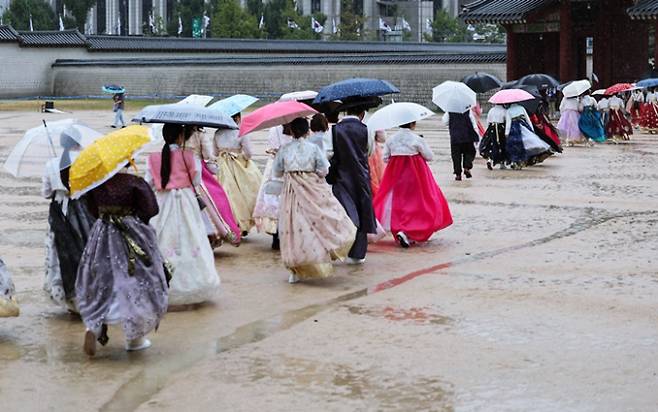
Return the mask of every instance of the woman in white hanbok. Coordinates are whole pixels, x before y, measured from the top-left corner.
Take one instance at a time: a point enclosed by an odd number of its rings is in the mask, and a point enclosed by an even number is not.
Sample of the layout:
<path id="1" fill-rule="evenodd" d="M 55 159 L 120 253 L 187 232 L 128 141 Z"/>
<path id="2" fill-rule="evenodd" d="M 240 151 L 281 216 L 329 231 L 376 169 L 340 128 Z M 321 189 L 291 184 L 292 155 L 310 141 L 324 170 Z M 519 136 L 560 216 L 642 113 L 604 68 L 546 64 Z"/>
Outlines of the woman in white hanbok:
<path id="1" fill-rule="evenodd" d="M 151 219 L 151 224 L 156 230 L 159 248 L 165 259 L 171 263 L 174 269 L 173 277 L 170 283 L 169 298 L 169 307 L 201 303 L 212 299 L 219 290 L 220 279 L 216 271 L 213 252 L 207 238 L 199 203 L 195 195 L 194 186 L 200 185 L 202 168 L 200 159 L 193 152 L 181 149 L 185 141 L 185 133 L 180 125 L 165 124 L 163 131 L 165 142 L 162 152 L 153 154 L 149 157 L 146 180 L 154 187 L 160 211 L 158 215 Z"/>

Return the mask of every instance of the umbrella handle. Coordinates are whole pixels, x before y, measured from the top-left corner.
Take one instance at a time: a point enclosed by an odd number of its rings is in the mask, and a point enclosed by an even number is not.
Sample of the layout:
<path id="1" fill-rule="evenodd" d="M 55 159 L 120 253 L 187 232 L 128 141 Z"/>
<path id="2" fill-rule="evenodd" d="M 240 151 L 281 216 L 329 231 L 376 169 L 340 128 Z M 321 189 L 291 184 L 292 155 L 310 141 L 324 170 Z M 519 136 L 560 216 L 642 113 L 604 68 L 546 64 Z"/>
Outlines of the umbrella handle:
<path id="1" fill-rule="evenodd" d="M 50 135 L 50 133 L 46 123 L 45 119 L 42 119 L 48 140 L 51 151 L 53 157 L 56 157 L 57 155 L 55 149 L 54 144 Z"/>

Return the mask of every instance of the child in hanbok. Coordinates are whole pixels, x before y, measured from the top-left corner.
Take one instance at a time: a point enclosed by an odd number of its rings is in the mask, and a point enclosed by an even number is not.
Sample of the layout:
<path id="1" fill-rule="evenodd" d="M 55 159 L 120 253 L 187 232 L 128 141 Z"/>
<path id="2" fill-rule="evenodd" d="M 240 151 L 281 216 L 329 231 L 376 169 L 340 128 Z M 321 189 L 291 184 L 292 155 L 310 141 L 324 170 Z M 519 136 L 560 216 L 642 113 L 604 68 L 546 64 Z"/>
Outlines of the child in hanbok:
<path id="1" fill-rule="evenodd" d="M 564 97 L 561 102 L 559 110 L 560 112 L 560 118 L 557 127 L 559 131 L 566 140 L 567 146 L 572 146 L 576 143 L 581 143 L 585 141 L 585 139 L 581 132 L 579 127 L 580 113 L 580 99 L 577 97 Z"/>
<path id="2" fill-rule="evenodd" d="M 273 237 L 271 246 L 273 250 L 279 250 L 278 222 L 279 208 L 279 198 L 283 184 L 283 179 L 273 175 L 272 170 L 274 159 L 279 149 L 292 141 L 292 136 L 288 125 L 272 127 L 269 132 L 267 153 L 269 157 L 263 175 L 263 181 L 259 189 L 256 203 L 253 215 L 258 231 L 272 235 Z"/>
<path id="3" fill-rule="evenodd" d="M 535 133 L 530 119 L 525 109 L 520 104 L 512 104 L 507 108 L 505 133 L 506 135 L 506 149 L 508 157 L 513 169 L 520 169 L 527 165 L 531 165 L 542 161 L 553 153 L 549 145 L 538 137 Z"/>
<path id="4" fill-rule="evenodd" d="M 187 136 L 181 126 L 172 124 L 164 124 L 163 131 L 165 143 L 161 153 L 151 154 L 148 161 L 147 181 L 154 187 L 160 211 L 151 221 L 152 226 L 156 229 L 158 245 L 163 255 L 175 268 L 175 275 L 170 283 L 169 304 L 176 307 L 204 302 L 213 298 L 219 290 L 220 280 L 215 267 L 213 251 L 207 239 L 199 202 L 196 197 L 194 188 L 201 182 L 201 160 L 190 151 L 181 149 Z"/>
<path id="5" fill-rule="evenodd" d="M 280 148 L 273 162 L 272 171 L 273 176 L 283 179 L 279 213 L 279 231 L 282 261 L 291 272 L 288 282 L 293 283 L 303 280 L 325 278 L 331 275 L 333 270 L 332 261 L 345 258 L 352 246 L 356 233 L 356 228 L 342 206 L 332 193 L 331 188 L 324 179 L 329 169 L 329 163 L 325 155 L 318 146 L 304 139 L 309 130 L 308 120 L 299 117 L 289 124 L 293 137 L 292 142 Z"/>
<path id="6" fill-rule="evenodd" d="M 479 151 L 481 156 L 487 160 L 487 168 L 492 171 L 494 166 L 499 164 L 501 169 L 506 169 L 505 163 L 507 162 L 505 144 L 506 146 L 505 129 L 506 109 L 501 105 L 494 105 L 489 111 L 487 115 L 487 120 L 488 126 L 483 138 L 479 145 Z"/>
<path id="7" fill-rule="evenodd" d="M 49 229 L 46 239 L 46 261 L 44 289 L 54 303 L 71 312 L 77 312 L 75 301 L 75 285 L 80 259 L 95 220 L 88 210 L 84 199 L 73 200 L 69 198 L 69 190 L 68 175 L 73 155 L 81 149 L 78 142 L 82 137 L 76 136 L 77 132 L 73 127 L 64 131 L 60 137 L 60 143 L 64 150 L 61 157 L 51 159 L 46 163 L 45 172 L 42 178 L 42 196 L 51 200 L 49 211 L 48 225 Z"/>
<path id="8" fill-rule="evenodd" d="M 9 272 L 1 258 L 0 260 L 0 317 L 14 317 L 19 315 L 19 305 L 14 295 L 15 293 L 15 288 Z"/>
<path id="9" fill-rule="evenodd" d="M 217 168 L 217 179 L 226 192 L 232 209 L 243 236 L 247 235 L 255 224 L 253 215 L 258 193 L 262 179 L 262 175 L 255 163 L 251 159 L 253 152 L 250 135 L 239 137 L 239 130 L 227 129 L 220 129 L 215 132 L 214 139 L 214 146 Z M 239 125 L 242 116 L 238 113 L 232 117 L 235 123 Z"/>
<path id="10" fill-rule="evenodd" d="M 143 179 L 126 172 L 119 172 L 108 181 L 91 191 L 87 196 L 89 211 L 96 219 L 81 259 L 75 286 L 76 300 L 81 317 L 87 329 L 84 341 L 84 350 L 90 357 L 96 353 L 96 340 L 103 345 L 108 343 L 107 325 L 121 324 L 126 341 L 126 350 L 131 351 L 146 349 L 152 345 L 145 335 L 156 329 L 167 310 L 168 301 L 167 272 L 164 260 L 159 250 L 155 231 L 149 224 L 149 220 L 158 213 L 158 207 L 153 191 Z"/>
<path id="11" fill-rule="evenodd" d="M 624 102 L 617 94 L 609 99 L 609 120 L 606 127 L 606 133 L 613 143 L 617 143 L 621 140 L 622 141 L 630 140 L 630 136 L 634 132 L 631 123 L 627 120 L 623 111 Z"/>
<path id="12" fill-rule="evenodd" d="M 433 159 L 432 151 L 423 138 L 413 132 L 416 126 L 414 122 L 400 126 L 400 130 L 386 141 L 383 155 L 387 165 L 380 189 L 373 201 L 376 217 L 386 230 L 392 233 L 395 238 L 404 249 L 416 242 L 425 242 L 436 232 L 445 228 L 454 222 L 447 202 L 433 176 L 427 162 Z"/>
<path id="13" fill-rule="evenodd" d="M 586 94 L 581 97 L 582 112 L 579 121 L 579 127 L 583 135 L 590 140 L 596 142 L 601 143 L 605 141 L 606 137 L 600 113 L 596 110 L 597 103 L 595 99 L 588 94 Z"/>

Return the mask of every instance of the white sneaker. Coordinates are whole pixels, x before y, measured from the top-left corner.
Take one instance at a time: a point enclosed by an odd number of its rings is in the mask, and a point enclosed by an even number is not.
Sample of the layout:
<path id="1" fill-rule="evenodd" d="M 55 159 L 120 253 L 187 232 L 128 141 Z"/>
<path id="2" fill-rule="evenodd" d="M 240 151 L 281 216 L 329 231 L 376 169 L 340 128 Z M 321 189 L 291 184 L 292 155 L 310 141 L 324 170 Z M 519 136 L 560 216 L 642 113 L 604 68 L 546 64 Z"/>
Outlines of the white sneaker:
<path id="1" fill-rule="evenodd" d="M 349 257 L 348 256 L 345 260 L 345 262 L 349 265 L 359 265 L 365 263 L 365 258 L 361 259 L 357 259 Z"/>
<path id="2" fill-rule="evenodd" d="M 300 280 L 298 276 L 294 274 L 290 274 L 288 281 L 289 284 L 294 284 L 299 282 Z"/>
<path id="3" fill-rule="evenodd" d="M 138 338 L 138 339 L 127 341 L 125 347 L 126 351 L 138 351 L 146 349 L 152 346 L 152 344 L 150 340 L 146 338 Z"/>

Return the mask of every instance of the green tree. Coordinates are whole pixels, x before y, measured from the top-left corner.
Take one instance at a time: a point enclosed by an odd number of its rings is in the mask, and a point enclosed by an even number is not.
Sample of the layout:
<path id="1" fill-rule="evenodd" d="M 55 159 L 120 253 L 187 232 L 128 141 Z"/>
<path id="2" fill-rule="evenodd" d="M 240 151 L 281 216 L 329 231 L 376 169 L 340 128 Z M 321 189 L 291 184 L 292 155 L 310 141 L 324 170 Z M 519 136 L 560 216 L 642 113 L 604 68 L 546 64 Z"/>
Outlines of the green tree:
<path id="1" fill-rule="evenodd" d="M 470 40 L 469 32 L 466 26 L 459 20 L 450 16 L 444 9 L 438 9 L 435 14 L 432 26 L 432 40 L 436 42 L 462 42 Z"/>
<path id="2" fill-rule="evenodd" d="M 66 8 L 71 14 L 75 20 L 76 26 L 80 32 L 84 33 L 85 25 L 87 18 L 88 14 L 92 7 L 96 4 L 96 0 L 64 0 L 64 4 Z"/>
<path id="3" fill-rule="evenodd" d="M 5 24 L 9 24 L 18 30 L 30 30 L 29 22 L 31 14 L 34 30 L 53 30 L 58 27 L 57 20 L 52 8 L 43 0 L 12 0 L 9 7 L 3 14 L 3 20 Z"/>
<path id="4" fill-rule="evenodd" d="M 504 28 L 501 26 L 494 24 L 481 23 L 473 26 L 474 29 L 472 38 L 474 41 L 478 41 L 486 43 L 503 43 L 506 38 L 506 34 Z"/>
<path id="5" fill-rule="evenodd" d="M 176 2 L 172 15 L 171 21 L 169 21 L 167 28 L 168 33 L 174 35 L 178 35 L 179 15 L 182 22 L 183 28 L 181 35 L 183 37 L 192 37 L 192 22 L 194 18 L 201 18 L 205 11 L 209 17 L 212 15 L 212 8 L 210 4 L 206 4 L 204 0 L 180 0 Z"/>
<path id="6" fill-rule="evenodd" d="M 338 33 L 333 35 L 332 38 L 338 40 L 360 40 L 366 37 L 367 34 L 364 29 L 365 17 L 355 9 L 355 3 L 350 0 L 341 0 L 341 6 L 340 23 L 338 26 Z"/>
<path id="7" fill-rule="evenodd" d="M 258 27 L 258 18 L 241 8 L 237 0 L 219 0 L 216 7 L 216 11 L 213 16 L 212 25 L 212 33 L 213 37 L 226 38 L 259 38 L 261 33 Z"/>

